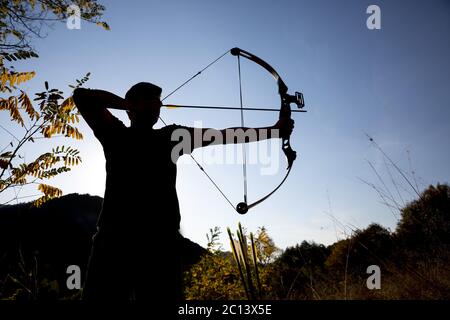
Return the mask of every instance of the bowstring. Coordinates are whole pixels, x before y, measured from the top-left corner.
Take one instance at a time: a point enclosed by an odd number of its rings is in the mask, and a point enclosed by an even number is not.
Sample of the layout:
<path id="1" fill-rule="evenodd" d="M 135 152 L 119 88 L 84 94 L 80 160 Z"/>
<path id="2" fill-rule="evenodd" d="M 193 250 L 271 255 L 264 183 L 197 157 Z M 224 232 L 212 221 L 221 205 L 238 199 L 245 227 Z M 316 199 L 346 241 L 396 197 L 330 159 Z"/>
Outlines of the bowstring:
<path id="1" fill-rule="evenodd" d="M 198 76 L 204 71 L 221 59 L 227 54 L 228 54 L 230 50 L 227 50 L 227 51 L 214 60 L 188 79 L 183 83 L 164 97 L 161 101 L 162 102 L 187 84 Z M 205 175 L 213 185 L 220 193 L 233 209 L 235 211 L 235 207 L 229 199 L 206 171 L 203 167 L 195 158 L 192 154 L 189 154 L 191 158 L 198 167 Z M 166 127 L 168 125 L 167 124 L 160 115 L 159 118 Z M 241 104 L 241 109 L 242 107 L 242 102 Z"/>
<path id="2" fill-rule="evenodd" d="M 206 66 L 191 77 L 179 86 L 164 97 L 161 101 L 162 102 L 166 99 L 172 95 L 177 91 L 183 87 L 188 83 L 198 76 L 204 71 L 221 59 L 227 54 L 228 54 L 230 50 L 227 50 L 227 51 L 214 60 Z"/>

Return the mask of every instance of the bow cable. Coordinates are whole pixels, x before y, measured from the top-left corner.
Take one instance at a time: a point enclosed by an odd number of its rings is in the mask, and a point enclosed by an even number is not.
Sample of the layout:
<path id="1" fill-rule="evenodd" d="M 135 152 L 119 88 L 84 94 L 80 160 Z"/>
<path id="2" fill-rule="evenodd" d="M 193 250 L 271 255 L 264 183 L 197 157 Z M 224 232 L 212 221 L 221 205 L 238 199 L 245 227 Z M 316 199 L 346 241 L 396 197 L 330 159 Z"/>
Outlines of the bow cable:
<path id="1" fill-rule="evenodd" d="M 161 101 L 162 102 L 191 81 L 203 72 L 222 58 L 227 54 L 228 54 L 230 50 L 227 50 L 227 51 L 217 58 L 210 63 L 202 69 L 192 76 L 182 84 L 165 96 Z M 201 164 L 196 160 L 192 154 L 189 154 L 191 158 L 196 164 L 199 168 L 206 176 L 209 180 L 220 193 L 233 209 L 235 211 L 235 207 L 232 203 L 220 188 L 205 170 Z M 160 115 L 159 118 L 166 127 L 168 125 L 167 124 Z"/>
<path id="2" fill-rule="evenodd" d="M 246 149 L 245 140 L 244 140 L 242 144 L 243 160 L 243 186 L 244 190 L 243 191 L 244 203 L 247 203 L 247 167 L 246 163 L 247 159 L 246 154 Z M 241 71 L 240 58 L 241 57 L 237 56 L 238 65 L 239 83 L 239 89 L 240 105 L 241 123 L 241 127 L 244 128 L 244 120 L 243 103 L 242 90 Z M 244 134 L 244 139 L 245 139 L 245 135 Z"/>

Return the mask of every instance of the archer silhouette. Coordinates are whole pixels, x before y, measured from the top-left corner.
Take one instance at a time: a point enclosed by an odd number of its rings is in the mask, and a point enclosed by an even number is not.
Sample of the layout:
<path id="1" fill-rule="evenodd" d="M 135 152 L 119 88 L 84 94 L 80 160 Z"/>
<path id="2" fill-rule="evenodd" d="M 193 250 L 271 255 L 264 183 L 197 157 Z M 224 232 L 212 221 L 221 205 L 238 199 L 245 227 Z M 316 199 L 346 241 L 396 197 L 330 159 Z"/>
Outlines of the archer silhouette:
<path id="1" fill-rule="evenodd" d="M 152 129 L 159 119 L 161 104 L 160 96 L 162 89 L 150 83 L 142 82 L 130 87 L 124 99 L 107 91 L 78 88 L 74 92 L 73 98 L 80 112 L 102 145 L 106 161 L 106 186 L 102 210 L 97 223 L 97 231 L 93 238 L 93 242 L 83 294 L 83 299 L 92 300 L 152 300 L 178 301 L 182 300 L 182 237 L 179 232 L 180 224 L 180 212 L 176 189 L 176 159 L 172 159 L 172 150 L 179 141 L 172 141 L 172 133 L 179 128 L 190 132 L 190 148 L 181 150 L 180 155 L 191 152 L 195 148 L 221 143 L 239 143 L 236 139 L 229 141 L 225 140 L 227 130 L 201 129 L 170 125 L 157 129 Z M 279 129 L 280 135 L 291 134 L 294 122 L 290 119 L 281 119 L 274 126 L 263 128 L 255 128 L 256 136 L 244 142 L 249 142 L 274 137 L 272 129 Z M 202 133 L 206 130 L 212 130 L 215 134 L 223 137 L 222 141 L 194 141 L 194 133 Z M 111 114 L 108 108 L 126 110 L 131 122 L 130 127 L 125 126 L 121 121 Z M 264 128 L 267 135 L 261 134 Z M 250 128 L 240 128 L 245 131 Z"/>

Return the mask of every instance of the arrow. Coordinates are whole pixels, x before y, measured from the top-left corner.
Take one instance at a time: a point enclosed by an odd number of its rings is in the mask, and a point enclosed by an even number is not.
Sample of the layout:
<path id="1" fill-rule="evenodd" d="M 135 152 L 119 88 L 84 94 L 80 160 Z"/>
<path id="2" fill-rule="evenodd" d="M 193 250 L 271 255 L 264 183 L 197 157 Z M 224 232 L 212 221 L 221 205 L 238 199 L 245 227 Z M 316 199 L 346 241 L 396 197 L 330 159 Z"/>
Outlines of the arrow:
<path id="1" fill-rule="evenodd" d="M 269 108 L 268 109 L 262 108 L 248 108 L 246 107 L 242 108 L 238 107 L 218 106 L 208 106 L 188 105 L 163 105 L 161 106 L 169 109 L 176 108 L 205 109 L 226 110 L 234 110 L 255 111 L 264 111 L 277 112 L 281 111 L 279 109 Z M 291 110 L 291 112 L 308 112 L 305 110 L 299 110 L 293 109 L 295 110 Z"/>

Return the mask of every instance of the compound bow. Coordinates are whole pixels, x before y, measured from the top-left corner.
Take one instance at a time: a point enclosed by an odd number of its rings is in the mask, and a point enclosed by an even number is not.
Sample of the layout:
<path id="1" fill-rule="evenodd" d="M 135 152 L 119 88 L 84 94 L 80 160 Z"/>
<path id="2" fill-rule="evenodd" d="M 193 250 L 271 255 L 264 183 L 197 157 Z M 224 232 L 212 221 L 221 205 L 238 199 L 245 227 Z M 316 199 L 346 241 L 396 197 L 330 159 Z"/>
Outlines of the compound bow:
<path id="1" fill-rule="evenodd" d="M 302 93 L 296 91 L 294 95 L 288 94 L 288 88 L 276 70 L 266 62 L 260 58 L 249 52 L 236 47 L 226 52 L 199 71 L 162 99 L 163 102 L 166 99 L 218 61 L 228 53 L 238 58 L 239 79 L 240 87 L 240 95 L 241 125 L 243 126 L 243 111 L 247 108 L 243 108 L 240 66 L 240 57 L 243 57 L 258 64 L 270 73 L 277 82 L 281 104 L 279 112 L 279 119 L 285 118 L 291 120 L 291 104 L 295 103 L 299 109 L 304 108 L 304 99 Z M 248 204 L 247 200 L 246 171 L 246 158 L 245 151 L 243 155 L 244 159 L 243 169 L 244 179 L 244 201 L 240 203 L 235 207 L 204 169 L 191 154 L 191 157 L 201 170 L 208 178 L 227 201 L 239 214 L 245 214 L 252 208 L 266 200 L 280 188 L 286 180 L 290 173 L 297 155 L 290 145 L 290 134 L 282 137 L 282 148 L 287 160 L 287 170 L 285 176 L 276 188 L 258 200 Z M 219 107 L 209 107 L 215 109 L 223 109 Z M 203 108 L 198 106 L 190 106 L 192 107 Z M 162 118 L 160 118 L 164 124 L 166 124 Z M 304 110 L 299 110 L 305 112 Z"/>

